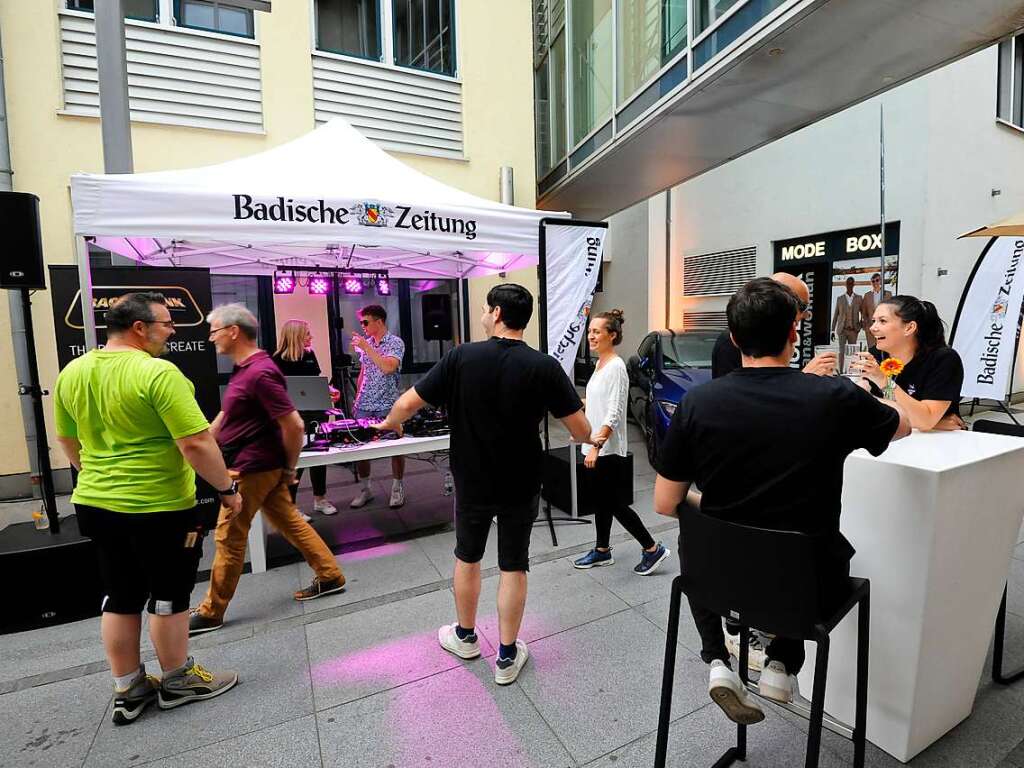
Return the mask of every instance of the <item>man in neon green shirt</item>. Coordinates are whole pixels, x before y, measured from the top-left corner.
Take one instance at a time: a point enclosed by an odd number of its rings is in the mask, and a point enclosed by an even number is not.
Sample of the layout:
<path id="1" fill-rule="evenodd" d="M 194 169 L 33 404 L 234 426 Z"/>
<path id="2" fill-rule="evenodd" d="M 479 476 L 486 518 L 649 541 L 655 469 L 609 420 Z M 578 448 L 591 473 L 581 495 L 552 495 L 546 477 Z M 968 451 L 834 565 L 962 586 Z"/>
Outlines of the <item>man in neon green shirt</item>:
<path id="1" fill-rule="evenodd" d="M 105 314 L 109 341 L 103 350 L 93 350 L 71 362 L 58 376 L 54 393 L 57 438 L 79 475 L 73 498 L 81 532 L 95 541 L 105 593 L 101 623 L 102 637 L 114 679 L 113 723 L 131 724 L 154 699 L 163 710 L 219 695 L 237 684 L 237 673 L 210 673 L 188 656 L 188 607 L 201 553 L 202 528 L 196 514 L 195 472 L 217 488 L 224 505 L 238 512 L 242 502 L 195 398 L 193 385 L 171 362 L 159 359 L 175 327 L 160 293 L 132 293 L 123 297 Z M 161 681 L 147 675 L 140 661 L 141 612 L 145 606 L 150 614 L 150 633 L 163 673 Z"/>

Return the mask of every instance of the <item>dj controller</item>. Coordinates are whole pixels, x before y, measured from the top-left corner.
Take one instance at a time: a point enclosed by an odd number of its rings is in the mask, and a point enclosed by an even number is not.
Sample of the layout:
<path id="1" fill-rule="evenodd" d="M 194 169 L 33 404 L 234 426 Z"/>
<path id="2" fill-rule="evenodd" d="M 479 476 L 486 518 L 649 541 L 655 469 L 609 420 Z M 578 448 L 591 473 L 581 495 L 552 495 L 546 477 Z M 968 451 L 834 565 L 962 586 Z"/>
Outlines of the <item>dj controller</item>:
<path id="1" fill-rule="evenodd" d="M 381 431 L 371 426 L 374 422 L 366 419 L 343 419 L 313 424 L 314 428 L 304 450 L 315 451 L 326 451 L 333 447 L 365 444 L 371 442 L 398 438 L 398 433 L 388 430 Z M 439 409 L 425 408 L 409 419 L 403 426 L 405 435 L 417 437 L 438 436 L 448 434 L 449 430 L 446 413 Z"/>

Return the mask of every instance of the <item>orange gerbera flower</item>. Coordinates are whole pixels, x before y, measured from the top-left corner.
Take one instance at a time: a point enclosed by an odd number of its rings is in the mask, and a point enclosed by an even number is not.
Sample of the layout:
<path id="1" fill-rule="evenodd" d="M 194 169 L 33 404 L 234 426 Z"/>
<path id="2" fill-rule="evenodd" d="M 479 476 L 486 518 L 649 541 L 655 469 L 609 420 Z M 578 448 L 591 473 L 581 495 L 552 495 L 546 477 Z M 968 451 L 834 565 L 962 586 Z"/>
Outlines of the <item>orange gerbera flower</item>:
<path id="1" fill-rule="evenodd" d="M 900 360 L 896 358 L 887 358 L 881 362 L 879 368 L 888 378 L 894 378 L 900 374 L 904 367 L 904 363 Z"/>

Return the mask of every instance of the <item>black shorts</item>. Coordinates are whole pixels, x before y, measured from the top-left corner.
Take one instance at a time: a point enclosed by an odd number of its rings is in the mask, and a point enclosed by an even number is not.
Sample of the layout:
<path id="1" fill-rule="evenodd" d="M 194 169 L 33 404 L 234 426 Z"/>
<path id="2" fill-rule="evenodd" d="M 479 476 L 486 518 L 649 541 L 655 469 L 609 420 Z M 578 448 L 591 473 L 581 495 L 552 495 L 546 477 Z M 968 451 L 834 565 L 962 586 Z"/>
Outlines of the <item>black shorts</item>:
<path id="1" fill-rule="evenodd" d="M 75 504 L 80 532 L 93 540 L 97 548 L 105 596 L 101 611 L 119 614 L 140 614 L 145 607 L 152 615 L 171 615 L 188 610 L 202 551 L 203 528 L 197 522 L 197 508 L 179 511 L 129 514 Z"/>
<path id="2" fill-rule="evenodd" d="M 467 563 L 476 563 L 483 559 L 492 519 L 497 519 L 499 569 L 503 571 L 529 571 L 529 548 L 533 525 L 539 514 L 539 496 L 534 496 L 531 500 L 500 505 L 458 505 L 455 513 L 456 545 L 454 552 L 456 558 Z"/>

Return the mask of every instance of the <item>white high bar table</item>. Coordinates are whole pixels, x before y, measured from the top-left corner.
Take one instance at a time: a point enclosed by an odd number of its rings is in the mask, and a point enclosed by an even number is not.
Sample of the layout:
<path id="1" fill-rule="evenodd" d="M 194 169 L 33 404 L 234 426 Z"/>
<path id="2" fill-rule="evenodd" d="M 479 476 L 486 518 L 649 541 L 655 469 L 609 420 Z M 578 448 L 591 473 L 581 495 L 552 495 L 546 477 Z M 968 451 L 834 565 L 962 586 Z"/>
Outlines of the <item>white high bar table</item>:
<path id="1" fill-rule="evenodd" d="M 871 579 L 871 590 L 867 739 L 902 762 L 907 762 L 970 715 L 992 635 L 994 623 L 1024 513 L 1024 439 L 976 432 L 916 432 L 891 446 L 877 459 L 861 449 L 850 455 L 844 469 L 841 529 L 856 550 L 850 574 Z M 856 608 L 832 631 L 825 705 L 828 715 L 853 724 L 856 662 Z M 812 691 L 815 643 L 807 642 L 807 660 L 798 678 L 802 691 Z"/>

